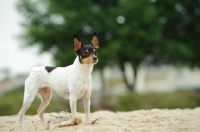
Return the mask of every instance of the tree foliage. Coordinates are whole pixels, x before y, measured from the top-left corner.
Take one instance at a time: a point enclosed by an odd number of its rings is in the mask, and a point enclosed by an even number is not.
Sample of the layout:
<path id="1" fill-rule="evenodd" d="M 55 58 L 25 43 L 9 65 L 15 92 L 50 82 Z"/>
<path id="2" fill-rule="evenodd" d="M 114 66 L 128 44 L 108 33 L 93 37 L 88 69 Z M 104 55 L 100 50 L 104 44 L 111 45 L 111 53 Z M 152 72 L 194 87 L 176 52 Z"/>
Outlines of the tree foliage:
<path id="1" fill-rule="evenodd" d="M 98 66 L 102 67 L 102 66 L 106 65 L 108 58 L 112 59 L 112 53 L 108 57 L 108 53 L 110 50 L 109 46 L 109 41 L 111 38 L 111 31 L 109 27 L 112 23 L 113 19 L 112 13 L 112 10 L 116 5 L 115 1 L 105 1 L 107 0 L 100 1 L 96 1 L 92 0 L 88 1 L 84 0 L 77 2 L 75 2 L 72 0 L 59 1 L 55 0 L 46 0 L 42 1 L 36 0 L 37 1 L 29 0 L 21 0 L 17 8 L 22 12 L 26 19 L 23 24 L 26 30 L 24 37 L 28 45 L 33 45 L 37 44 L 41 46 L 41 51 L 52 51 L 53 56 L 55 61 L 57 65 L 64 66 L 68 65 L 72 63 L 75 57 L 72 48 L 72 34 L 77 34 L 80 38 L 84 44 L 89 44 L 91 36 L 94 31 L 97 31 L 100 39 L 100 43 L 101 51 L 100 60 Z"/>
<path id="2" fill-rule="evenodd" d="M 190 66 L 199 66 L 199 52 L 197 51 L 200 47 L 199 46 L 200 37 L 198 37 L 200 34 L 200 1 L 189 1 L 185 0 L 181 1 L 181 2 L 177 0 L 163 1 L 160 0 L 155 3 L 156 8 L 159 12 L 159 16 L 161 21 L 163 24 L 162 32 L 163 43 L 159 48 L 159 53 L 157 57 L 158 57 L 168 62 L 175 64 L 182 64 Z"/>
<path id="3" fill-rule="evenodd" d="M 25 18 L 23 24 L 25 31 L 22 38 L 25 40 L 27 45 L 40 45 L 42 53 L 44 51 L 51 52 L 57 65 L 61 66 L 65 66 L 72 63 L 75 57 L 72 48 L 72 42 L 71 38 L 72 34 L 77 34 L 81 39 L 84 44 L 89 44 L 91 35 L 95 30 L 98 33 L 100 40 L 99 62 L 97 66 L 101 69 L 107 65 L 112 64 L 118 64 L 123 71 L 125 62 L 130 62 L 134 68 L 135 78 L 136 78 L 137 69 L 142 63 L 153 64 L 163 64 L 161 63 L 179 64 L 193 66 L 200 66 L 200 62 L 199 57 L 200 53 L 198 50 L 200 47 L 198 43 L 200 42 L 200 1 L 194 1 L 182 0 L 184 1 L 172 0 L 165 1 L 159 0 L 103 0 L 99 1 L 91 0 L 84 0 L 76 2 L 71 0 L 60 1 L 58 0 L 19 0 L 18 8 Z M 134 89 L 134 86 L 129 86 L 130 91 Z"/>

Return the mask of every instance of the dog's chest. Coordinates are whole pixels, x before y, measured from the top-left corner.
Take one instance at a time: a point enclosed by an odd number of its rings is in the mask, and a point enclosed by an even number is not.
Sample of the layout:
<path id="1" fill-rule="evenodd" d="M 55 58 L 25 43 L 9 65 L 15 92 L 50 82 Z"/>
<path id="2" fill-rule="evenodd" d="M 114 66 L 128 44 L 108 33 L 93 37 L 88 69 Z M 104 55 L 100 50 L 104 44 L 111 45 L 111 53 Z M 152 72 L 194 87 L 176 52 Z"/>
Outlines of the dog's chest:
<path id="1" fill-rule="evenodd" d="M 83 80 L 79 78 L 78 80 L 77 78 L 77 80 L 74 84 L 71 90 L 70 90 L 72 95 L 73 93 L 78 99 L 82 97 L 85 93 L 91 90 L 90 87 L 90 81 L 83 79 L 85 80 Z"/>
<path id="2" fill-rule="evenodd" d="M 83 95 L 91 90 L 91 74 L 86 74 L 83 72 L 74 71 L 72 67 L 70 67 L 69 70 L 65 71 L 62 71 L 62 74 L 58 73 L 60 74 L 57 73 L 51 77 L 51 80 L 55 80 L 53 82 L 55 92 L 62 97 L 68 100 L 70 95 L 76 96 L 77 99 L 81 98 Z M 55 76 L 59 76 L 60 77 L 55 77 Z M 56 80 L 54 79 L 57 78 Z M 66 74 L 63 74 L 64 73 Z"/>
<path id="3" fill-rule="evenodd" d="M 75 79 L 71 79 L 70 83 L 73 83 L 73 86 L 76 87 L 80 87 L 87 88 L 91 80 L 90 77 L 86 76 L 77 76 L 75 77 L 73 78 Z"/>

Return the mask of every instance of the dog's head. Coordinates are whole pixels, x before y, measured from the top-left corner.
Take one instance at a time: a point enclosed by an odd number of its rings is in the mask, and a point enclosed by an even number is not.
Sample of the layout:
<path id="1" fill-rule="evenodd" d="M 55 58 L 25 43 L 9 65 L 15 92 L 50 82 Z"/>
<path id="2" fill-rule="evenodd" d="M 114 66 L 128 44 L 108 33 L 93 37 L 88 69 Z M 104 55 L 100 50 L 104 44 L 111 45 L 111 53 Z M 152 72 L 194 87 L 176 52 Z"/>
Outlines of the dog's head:
<path id="1" fill-rule="evenodd" d="M 89 45 L 83 45 L 80 39 L 75 35 L 73 35 L 73 48 L 76 54 L 78 55 L 80 63 L 83 64 L 96 64 L 98 61 L 98 55 L 99 43 L 98 36 L 96 32 L 94 32 L 92 36 L 91 41 Z"/>

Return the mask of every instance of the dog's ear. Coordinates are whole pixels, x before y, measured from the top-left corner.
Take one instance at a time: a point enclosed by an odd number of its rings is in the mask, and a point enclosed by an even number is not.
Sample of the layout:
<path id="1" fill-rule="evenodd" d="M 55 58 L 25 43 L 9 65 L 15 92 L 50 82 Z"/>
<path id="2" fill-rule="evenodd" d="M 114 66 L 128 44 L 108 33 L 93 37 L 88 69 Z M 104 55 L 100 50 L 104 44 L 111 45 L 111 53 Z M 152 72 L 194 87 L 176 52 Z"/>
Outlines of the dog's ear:
<path id="1" fill-rule="evenodd" d="M 77 51 L 82 48 L 82 43 L 79 38 L 75 35 L 73 35 L 73 48 L 76 52 Z"/>
<path id="2" fill-rule="evenodd" d="M 98 49 L 99 47 L 99 41 L 98 36 L 96 32 L 94 32 L 92 37 L 91 40 L 91 45 L 94 46 L 95 49 Z"/>

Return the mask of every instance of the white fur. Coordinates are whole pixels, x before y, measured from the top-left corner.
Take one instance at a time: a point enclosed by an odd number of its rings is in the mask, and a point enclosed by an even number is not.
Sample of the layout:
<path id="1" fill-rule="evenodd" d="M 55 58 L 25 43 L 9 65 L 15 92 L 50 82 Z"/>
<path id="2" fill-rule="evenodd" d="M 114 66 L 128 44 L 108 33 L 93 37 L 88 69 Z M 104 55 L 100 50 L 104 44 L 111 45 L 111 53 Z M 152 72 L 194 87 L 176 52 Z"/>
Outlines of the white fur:
<path id="1" fill-rule="evenodd" d="M 83 97 L 84 111 L 85 109 L 86 116 L 86 120 L 89 120 L 90 108 L 90 97 L 92 88 L 91 79 L 91 71 L 92 73 L 94 63 L 88 64 L 80 64 L 79 60 L 77 56 L 73 64 L 66 67 L 58 67 L 52 71 L 48 73 L 44 66 L 31 68 L 32 69 L 28 77 L 25 82 L 25 87 L 23 105 L 19 113 L 19 123 L 22 123 L 23 118 L 25 114 L 25 113 L 30 106 L 36 95 L 37 93 L 41 99 L 41 104 L 37 111 L 42 121 L 44 121 L 44 119 L 43 114 L 45 109 L 48 105 L 50 101 L 51 97 L 52 91 L 53 90 L 59 95 L 64 98 L 70 100 L 70 106 L 73 118 L 74 116 L 75 118 L 77 111 L 76 106 L 76 102 L 79 98 Z"/>

